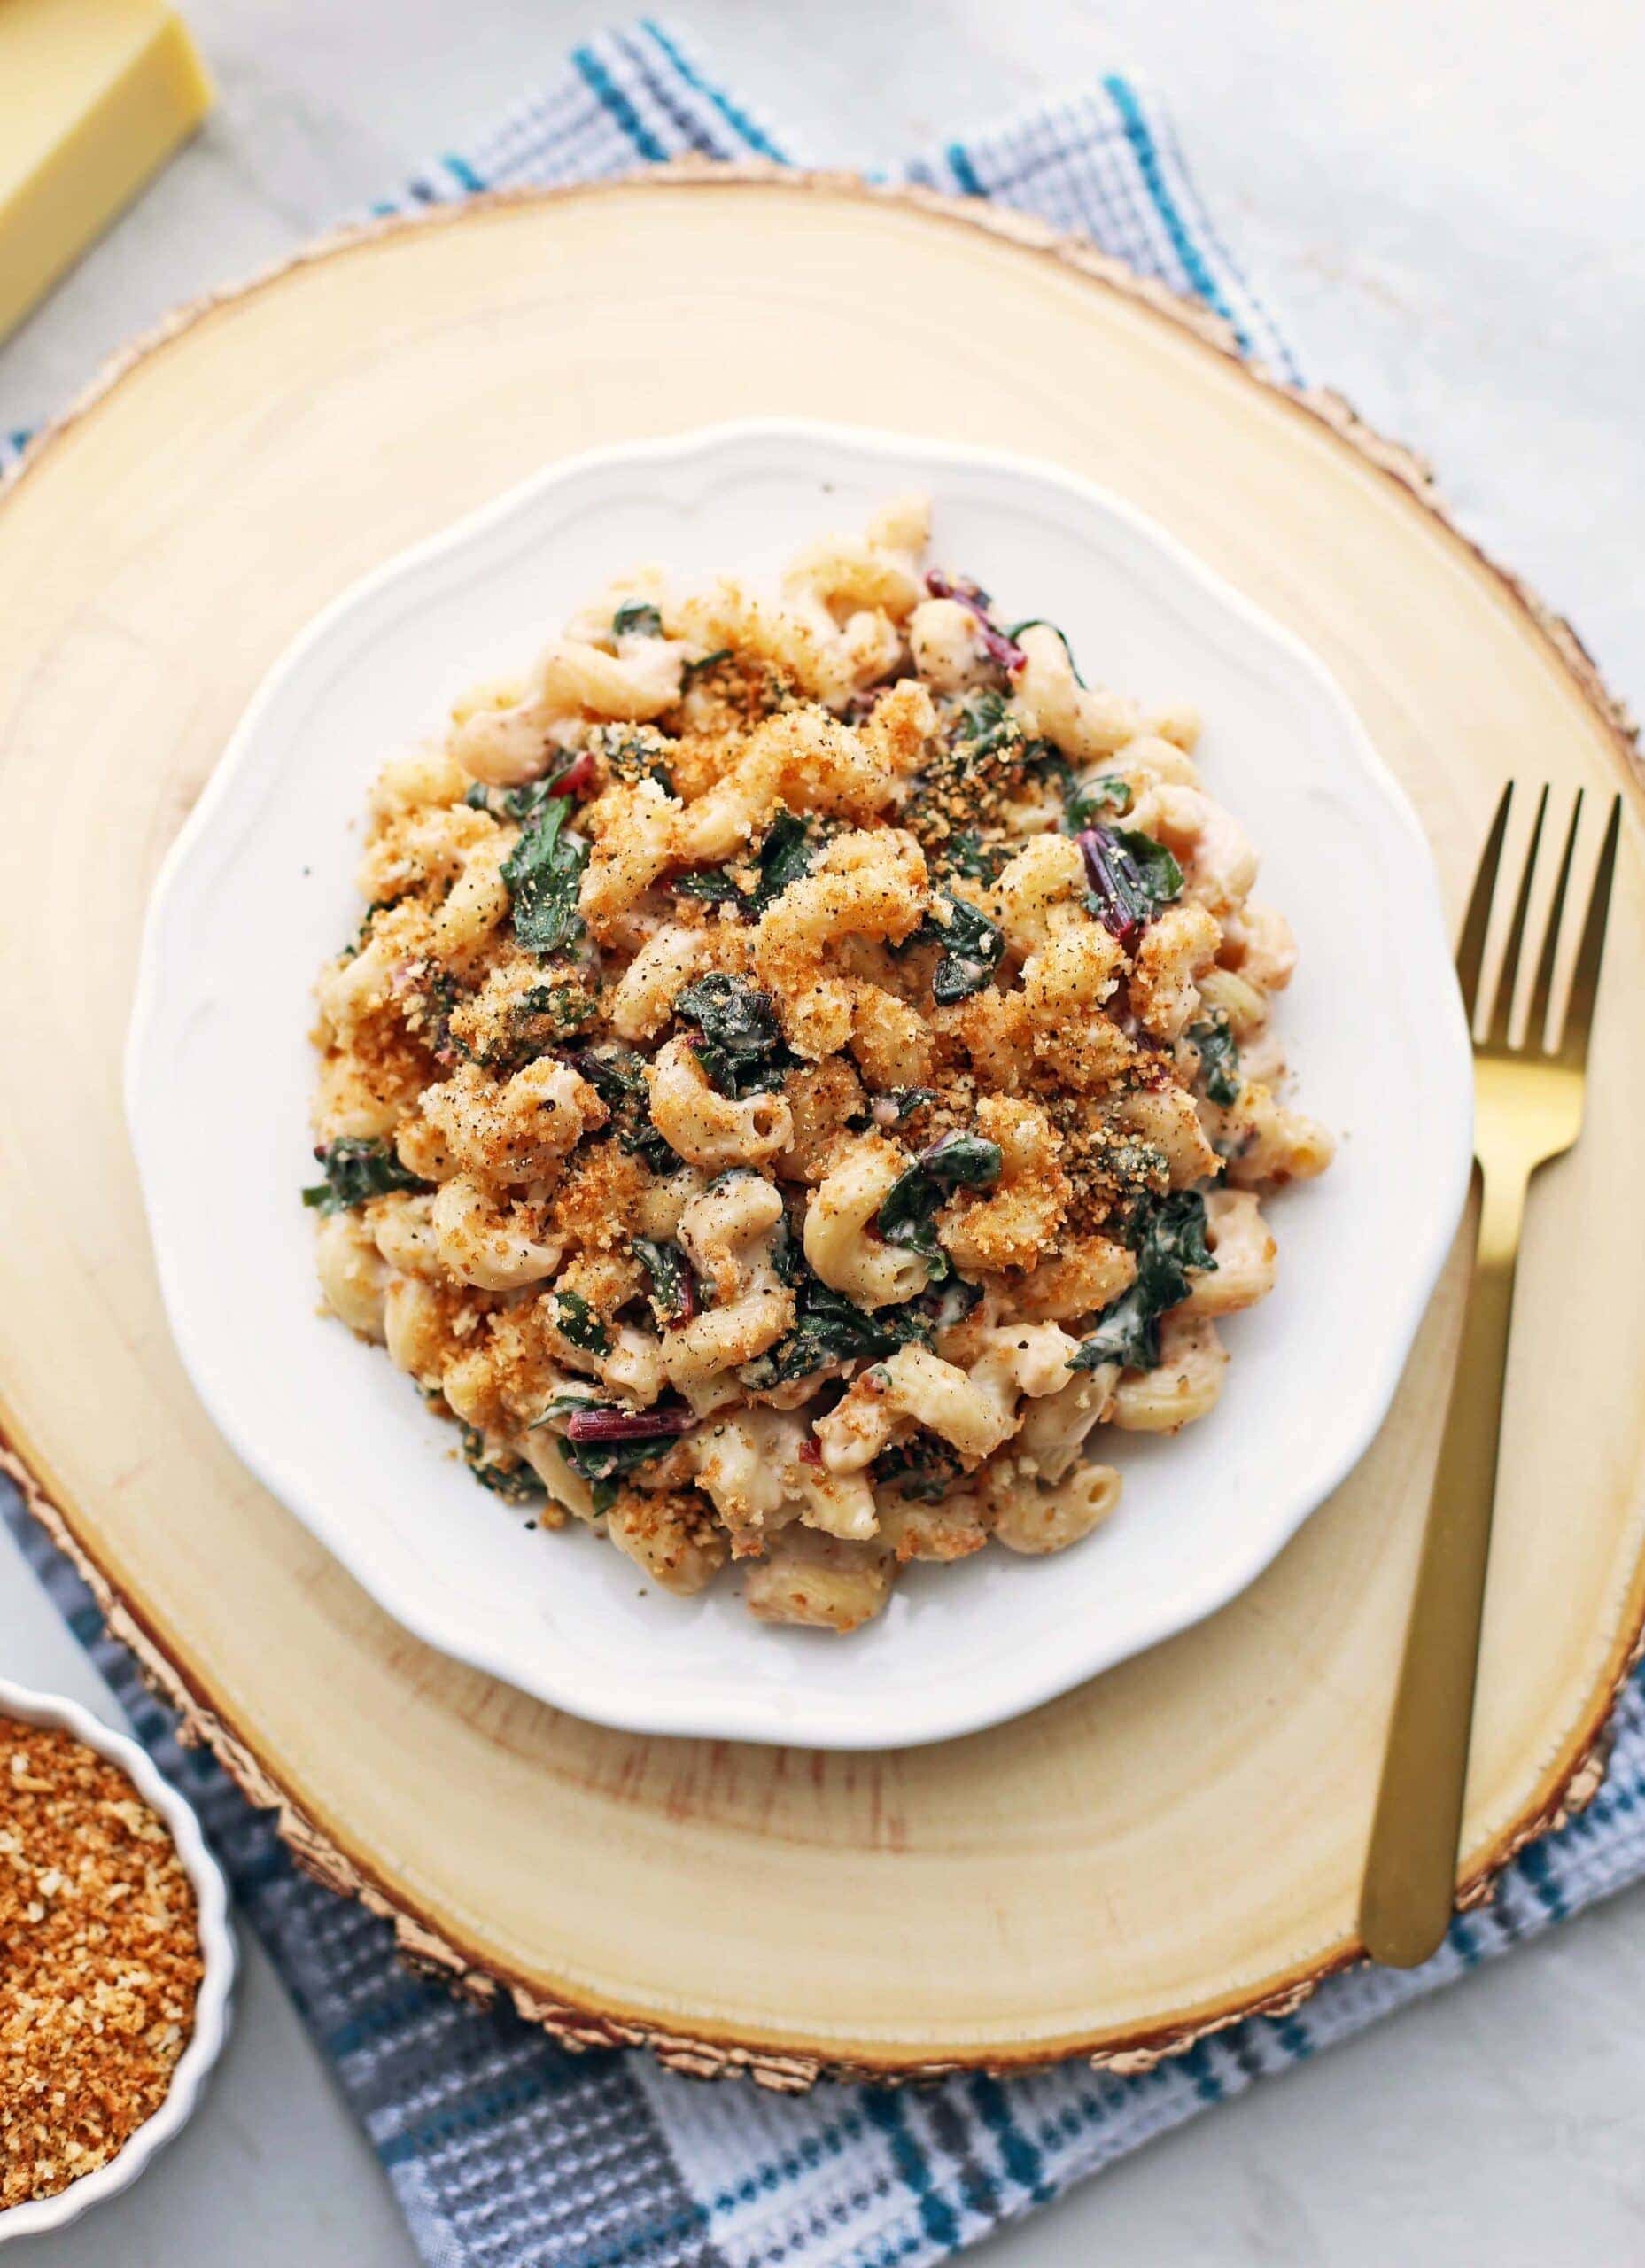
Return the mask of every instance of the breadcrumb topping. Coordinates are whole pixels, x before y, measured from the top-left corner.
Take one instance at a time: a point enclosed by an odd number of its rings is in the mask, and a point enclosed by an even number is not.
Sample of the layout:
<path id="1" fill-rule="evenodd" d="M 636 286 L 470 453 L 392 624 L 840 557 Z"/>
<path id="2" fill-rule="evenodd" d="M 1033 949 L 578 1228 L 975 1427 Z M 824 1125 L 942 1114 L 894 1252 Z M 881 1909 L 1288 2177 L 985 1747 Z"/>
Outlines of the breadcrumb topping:
<path id="1" fill-rule="evenodd" d="M 54 2195 L 110 2161 L 161 2104 L 191 2032 L 203 1968 L 193 1889 L 167 1828 L 116 1765 L 61 1730 L 0 1719 L 0 2209 Z"/>

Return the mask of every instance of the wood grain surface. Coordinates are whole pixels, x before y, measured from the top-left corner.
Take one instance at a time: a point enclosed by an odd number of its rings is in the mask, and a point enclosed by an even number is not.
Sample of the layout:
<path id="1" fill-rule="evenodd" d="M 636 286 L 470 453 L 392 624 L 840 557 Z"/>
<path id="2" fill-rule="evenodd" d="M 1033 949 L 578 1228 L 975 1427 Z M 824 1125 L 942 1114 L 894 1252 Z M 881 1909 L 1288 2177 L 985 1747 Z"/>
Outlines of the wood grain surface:
<path id="1" fill-rule="evenodd" d="M 799 2087 L 826 2070 L 909 2076 L 967 2063 L 1009 2069 L 1076 2052 L 1129 2070 L 1250 2010 L 1288 2007 L 1353 1955 L 1354 1896 L 1459 1307 L 1455 1254 L 1377 1447 L 1257 1586 L 1214 1620 L 1009 1728 L 933 1750 L 842 1756 L 633 1738 L 579 1724 L 431 1652 L 400 1631 L 236 1464 L 196 1405 L 167 1339 L 120 1113 L 120 1065 L 136 941 L 149 881 L 257 680 L 306 618 L 361 572 L 563 453 L 751 412 L 817 415 L 1023 449 L 1101 481 L 1151 513 L 1323 655 L 1419 809 L 1455 911 L 1504 775 L 1630 794 L 1584 1143 L 1538 1185 L 1525 1250 L 1460 1891 L 1477 1899 L 1510 1851 L 1598 1783 L 1602 1720 L 1645 1612 L 1645 1430 L 1635 1382 L 1645 1293 L 1630 1239 L 1642 1076 L 1624 1046 L 1645 933 L 1631 737 L 1572 636 L 1446 524 L 1417 466 L 1328 398 L 1291 396 L 1242 368 L 1216 324 L 1025 221 L 828 177 L 683 169 L 626 185 L 492 200 L 353 236 L 181 319 L 139 348 L 44 441 L 0 503 L 0 825 L 11 879 L 0 928 L 0 1418 L 42 1515 L 89 1572 L 111 1619 L 311 1868 L 394 1917 L 408 1954 L 481 1992 L 498 1987 L 568 2040 L 646 2042 L 673 2067 Z M 1376 970 L 1345 1014 L 1377 1013 Z"/>

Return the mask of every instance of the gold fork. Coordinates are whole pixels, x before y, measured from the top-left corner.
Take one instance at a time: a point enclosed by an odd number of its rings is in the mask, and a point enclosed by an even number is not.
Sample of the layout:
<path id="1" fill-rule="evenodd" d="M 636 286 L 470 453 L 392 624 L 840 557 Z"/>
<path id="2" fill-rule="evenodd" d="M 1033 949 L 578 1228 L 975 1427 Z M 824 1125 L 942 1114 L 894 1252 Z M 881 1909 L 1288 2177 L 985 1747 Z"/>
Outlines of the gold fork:
<path id="1" fill-rule="evenodd" d="M 1613 802 L 1593 883 L 1558 1045 L 1546 1044 L 1561 924 L 1582 810 L 1579 791 L 1559 868 L 1522 1040 L 1509 1042 L 1510 1020 L 1548 793 L 1542 788 L 1485 1038 L 1475 1042 L 1476 1154 L 1482 1178 L 1477 1254 L 1393 1708 L 1361 1899 L 1360 1930 L 1370 1956 L 1393 1967 L 1415 1967 L 1439 1947 L 1451 1917 L 1471 1723 L 1516 1266 L 1529 1183 L 1537 1168 L 1571 1147 L 1580 1132 L 1587 1060 L 1620 828 L 1621 796 Z M 1459 944 L 1456 967 L 1471 1031 L 1478 1022 L 1485 951 L 1514 788 L 1505 787 L 1479 863 Z"/>

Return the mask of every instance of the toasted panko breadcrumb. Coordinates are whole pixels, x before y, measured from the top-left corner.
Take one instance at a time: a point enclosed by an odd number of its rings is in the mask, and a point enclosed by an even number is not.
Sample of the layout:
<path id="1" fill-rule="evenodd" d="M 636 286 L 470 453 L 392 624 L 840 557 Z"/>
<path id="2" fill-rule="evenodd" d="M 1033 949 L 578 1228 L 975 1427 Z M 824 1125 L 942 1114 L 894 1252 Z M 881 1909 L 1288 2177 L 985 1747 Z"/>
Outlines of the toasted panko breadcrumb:
<path id="1" fill-rule="evenodd" d="M 117 1766 L 62 1731 L 0 1717 L 0 2210 L 55 2194 L 108 2163 L 163 2102 L 191 2033 L 203 1969 L 194 1891 L 168 1829 Z"/>

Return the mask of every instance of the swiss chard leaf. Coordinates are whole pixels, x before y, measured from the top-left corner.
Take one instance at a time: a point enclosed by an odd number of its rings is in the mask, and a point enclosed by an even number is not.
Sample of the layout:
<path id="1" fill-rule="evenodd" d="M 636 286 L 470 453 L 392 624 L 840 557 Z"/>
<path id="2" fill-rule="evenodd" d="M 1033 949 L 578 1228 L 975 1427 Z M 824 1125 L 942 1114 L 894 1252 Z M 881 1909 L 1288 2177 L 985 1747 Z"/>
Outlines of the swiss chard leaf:
<path id="1" fill-rule="evenodd" d="M 472 1051 L 452 1032 L 452 1017 L 464 998 L 451 970 L 437 967 L 420 988 L 418 1030 L 438 1061 L 446 1067 L 472 1059 Z"/>
<path id="2" fill-rule="evenodd" d="M 945 926 L 929 916 L 916 933 L 921 943 L 940 942 L 943 950 L 933 973 L 933 996 L 938 1005 L 951 1005 L 976 992 L 989 982 L 1003 958 L 1005 942 L 1003 930 L 968 900 L 947 890 L 940 891 L 951 917 Z"/>
<path id="3" fill-rule="evenodd" d="M 1171 850 L 1157 839 L 1137 829 L 1122 828 L 1113 831 L 1132 860 L 1155 911 L 1180 896 L 1185 880 L 1182 870 Z"/>
<path id="4" fill-rule="evenodd" d="M 600 1356 L 610 1353 L 611 1341 L 609 1331 L 581 1295 L 572 1291 L 555 1293 L 554 1324 L 561 1337 L 570 1345 L 585 1353 Z"/>
<path id="5" fill-rule="evenodd" d="M 944 703 L 942 735 L 930 743 L 902 819 L 933 856 L 950 859 L 984 855 L 974 840 L 951 848 L 957 824 L 974 831 L 978 813 L 994 805 L 1020 782 L 1042 744 L 1029 742 L 1021 719 L 1000 691 L 987 688 L 969 694 L 960 702 Z"/>
<path id="6" fill-rule="evenodd" d="M 581 984 L 566 982 L 531 987 L 511 1006 L 510 1021 L 523 1027 L 542 1018 L 551 1030 L 563 1036 L 579 1029 L 594 1020 L 598 1004 Z"/>
<path id="7" fill-rule="evenodd" d="M 1181 892 L 1183 877 L 1176 859 L 1164 845 L 1137 830 L 1113 828 L 1100 823 L 1082 830 L 1077 838 L 1086 866 L 1090 909 L 1128 951 L 1134 949 L 1143 931 L 1160 908 Z"/>
<path id="8" fill-rule="evenodd" d="M 658 730 L 645 725 L 611 724 L 594 728 L 586 737 L 586 748 L 590 757 L 602 759 L 611 777 L 630 785 L 648 779 L 661 786 L 667 794 L 673 794 L 672 779 L 667 759 L 675 745 Z"/>
<path id="9" fill-rule="evenodd" d="M 564 1419 L 573 1414 L 609 1406 L 600 1402 L 594 1387 L 573 1382 L 547 1403 L 537 1418 L 530 1422 L 532 1431 L 548 1426 L 557 1433 L 563 1433 L 563 1426 L 552 1426 L 550 1422 L 556 1418 Z"/>
<path id="10" fill-rule="evenodd" d="M 773 1244 L 773 1263 L 780 1278 L 796 1292 L 795 1327 L 771 1350 L 740 1370 L 740 1379 L 751 1389 L 768 1390 L 840 1362 L 882 1359 L 907 1343 L 928 1344 L 934 1332 L 958 1320 L 982 1299 L 982 1289 L 954 1275 L 915 1301 L 869 1312 L 818 1278 L 804 1258 L 802 1246 L 784 1222 Z"/>
<path id="11" fill-rule="evenodd" d="M 997 757 L 1021 745 L 1026 738 L 1022 723 L 1008 705 L 1005 695 L 989 688 L 967 695 L 958 709 L 952 743 L 972 765 Z"/>
<path id="12" fill-rule="evenodd" d="M 585 753 L 573 756 L 557 770 L 542 778 L 512 788 L 495 788 L 476 781 L 467 791 L 463 801 L 470 807 L 486 812 L 493 818 L 523 825 L 539 816 L 550 802 L 569 792 L 573 782 L 586 768 L 591 777 L 593 768 Z"/>
<path id="13" fill-rule="evenodd" d="M 772 998 L 741 978 L 716 970 L 685 987 L 673 1001 L 674 1015 L 696 1025 L 702 1037 L 692 1044 L 706 1076 L 718 1092 L 739 1101 L 754 1093 L 775 1091 L 793 1059 L 783 1043 Z"/>
<path id="14" fill-rule="evenodd" d="M 738 1374 L 744 1386 L 764 1391 L 805 1376 L 833 1363 L 864 1358 L 876 1359 L 895 1352 L 900 1346 L 929 1338 L 929 1325 L 925 1317 L 904 1305 L 868 1312 L 817 1278 L 800 1255 L 798 1245 L 790 1241 L 786 1257 L 790 1267 L 798 1264 L 795 1327 L 764 1355 L 744 1365 Z"/>
<path id="15" fill-rule="evenodd" d="M 397 897 L 373 901 L 366 909 L 354 937 L 344 950 L 345 957 L 352 958 L 362 951 L 370 937 L 375 919 L 378 913 L 388 911 L 401 901 Z"/>
<path id="16" fill-rule="evenodd" d="M 971 879 L 992 882 L 1013 854 L 1010 846 L 984 844 L 974 829 L 957 831 L 937 847 L 934 861 L 943 869 Z"/>
<path id="17" fill-rule="evenodd" d="M 911 1118 L 921 1108 L 938 1099 L 936 1089 L 917 1086 L 893 1089 L 875 1098 L 870 1114 L 875 1124 L 888 1129 L 901 1125 Z"/>
<path id="18" fill-rule="evenodd" d="M 1022 633 L 1031 627 L 1043 626 L 1051 630 L 1062 644 L 1070 669 L 1077 684 L 1083 687 L 1086 684 L 1075 660 L 1070 641 L 1059 626 L 1044 617 L 1027 617 L 1014 624 L 1005 633 L 1013 643 L 1020 641 Z"/>
<path id="19" fill-rule="evenodd" d="M 1208 1099 L 1220 1106 L 1230 1107 L 1238 1102 L 1243 1084 L 1238 1048 L 1225 1012 L 1220 1010 L 1190 1026 L 1186 1036 L 1199 1050 L 1201 1079 Z"/>
<path id="20" fill-rule="evenodd" d="M 1217 1265 L 1208 1245 L 1204 1198 L 1196 1191 L 1170 1193 L 1152 1205 L 1142 1217 L 1137 1241 L 1137 1274 L 1131 1286 L 1100 1313 L 1071 1363 L 1072 1368 L 1091 1370 L 1114 1362 L 1128 1369 L 1152 1369 L 1160 1362 L 1159 1318 L 1189 1295 L 1189 1271 L 1213 1272 Z"/>
<path id="21" fill-rule="evenodd" d="M 599 1514 L 609 1511 L 617 1500 L 621 1478 L 665 1452 L 677 1436 L 671 1434 L 608 1443 L 580 1442 L 566 1439 L 560 1444 L 570 1468 L 590 1483 L 594 1510 Z"/>
<path id="22" fill-rule="evenodd" d="M 700 869 L 676 876 L 671 886 L 676 893 L 711 903 L 744 903 L 742 894 L 727 869 L 723 866 Z"/>
<path id="23" fill-rule="evenodd" d="M 810 831 L 804 820 L 785 808 L 779 811 L 763 843 L 759 855 L 760 877 L 747 904 L 749 913 L 757 917 L 795 881 L 808 872 L 812 862 L 812 846 Z"/>
<path id="24" fill-rule="evenodd" d="M 656 637 L 663 636 L 663 622 L 660 611 L 655 604 L 642 601 L 628 601 L 618 606 L 613 617 L 612 629 L 616 636 L 636 634 Z"/>
<path id="25" fill-rule="evenodd" d="M 917 1302 L 921 1312 L 928 1320 L 934 1331 L 945 1330 L 963 1320 L 980 1302 L 983 1296 L 983 1287 L 951 1272 L 944 1281 L 933 1285 Z"/>
<path id="26" fill-rule="evenodd" d="M 551 953 L 563 943 L 576 919 L 579 881 L 589 853 L 586 846 L 563 840 L 562 829 L 574 805 L 569 797 L 547 797 L 524 824 L 524 831 L 500 871 L 511 895 L 514 929 L 520 944 L 536 954 Z"/>
<path id="27" fill-rule="evenodd" d="M 624 1150 L 640 1158 L 653 1171 L 667 1176 L 679 1170 L 683 1163 L 652 1121 L 642 1059 L 632 1050 L 613 1045 L 576 1052 L 570 1059 L 578 1071 L 589 1081 L 606 1105 Z"/>
<path id="28" fill-rule="evenodd" d="M 685 664 L 681 677 L 681 691 L 685 690 L 698 679 L 732 658 L 733 649 L 726 648 L 712 651 Z"/>
<path id="29" fill-rule="evenodd" d="M 1065 795 L 1064 833 L 1076 835 L 1111 815 L 1122 815 L 1131 807 L 1132 791 L 1127 781 L 1116 774 L 1107 774 L 1082 785 L 1071 784 Z"/>
<path id="30" fill-rule="evenodd" d="M 474 1478 L 485 1487 L 508 1503 L 522 1503 L 540 1501 L 547 1494 L 545 1484 L 531 1465 L 522 1460 L 508 1466 L 487 1459 L 484 1437 L 478 1430 L 466 1425 L 462 1428 L 462 1455 Z"/>
<path id="31" fill-rule="evenodd" d="M 1143 1293 L 1139 1279 L 1103 1311 L 1071 1360 L 1071 1368 L 1089 1371 L 1115 1363 L 1127 1369 L 1151 1369 L 1159 1362 L 1158 1317 Z"/>
<path id="32" fill-rule="evenodd" d="M 514 788 L 494 788 L 477 780 L 465 792 L 464 802 L 469 807 L 487 812 L 496 819 L 521 822 L 536 814 L 551 793 L 547 780 L 539 780 Z"/>
<path id="33" fill-rule="evenodd" d="M 567 980 L 530 986 L 508 1006 L 505 1036 L 481 1051 L 477 1060 L 488 1068 L 505 1074 L 512 1074 L 594 1022 L 598 1003 L 580 983 Z"/>
<path id="34" fill-rule="evenodd" d="M 1025 769 L 1040 782 L 1051 784 L 1065 803 L 1076 791 L 1074 767 L 1053 742 L 1037 738 L 1024 744 L 1023 757 Z"/>
<path id="35" fill-rule="evenodd" d="M 882 1451 L 871 1465 L 874 1482 L 894 1485 L 904 1497 L 919 1502 L 934 1502 L 946 1494 L 964 1470 L 958 1453 L 938 1435 L 921 1430 Z"/>
<path id="36" fill-rule="evenodd" d="M 325 1215 L 357 1208 L 375 1198 L 398 1192 L 424 1192 L 432 1185 L 407 1171 L 384 1140 L 378 1138 L 343 1137 L 315 1147 L 314 1153 L 325 1178 L 302 1191 L 303 1204 Z"/>
<path id="37" fill-rule="evenodd" d="M 690 1263 L 680 1246 L 671 1242 L 661 1242 L 644 1237 L 635 1237 L 632 1247 L 650 1281 L 649 1301 L 659 1321 L 665 1325 L 687 1321 L 697 1310 L 696 1285 Z"/>
<path id="38" fill-rule="evenodd" d="M 1100 1208 L 1107 1236 L 1137 1245 L 1152 1208 L 1170 1193 L 1171 1177 L 1169 1162 L 1162 1150 L 1125 1130 L 1110 1127 L 1096 1130 L 1082 1166 L 1090 1198 Z"/>
<path id="39" fill-rule="evenodd" d="M 621 1478 L 666 1452 L 696 1422 L 693 1412 L 685 1408 L 659 1408 L 638 1412 L 578 1395 L 561 1395 L 534 1422 L 539 1426 L 563 1418 L 563 1428 L 555 1427 L 561 1450 L 570 1469 L 589 1482 L 594 1511 L 603 1513 L 615 1503 Z"/>
<path id="40" fill-rule="evenodd" d="M 758 877 L 748 889 L 741 886 L 726 866 L 714 866 L 682 875 L 671 885 L 677 892 L 711 902 L 735 904 L 745 919 L 756 920 L 795 882 L 811 869 L 814 848 L 811 830 L 804 820 L 785 808 L 780 808 L 757 852 Z"/>
<path id="41" fill-rule="evenodd" d="M 787 1214 L 777 1223 L 771 1247 L 773 1267 L 781 1282 L 792 1288 L 797 1288 L 811 1280 L 811 1273 L 804 1258 L 802 1242 L 795 1233 Z"/>
<path id="42" fill-rule="evenodd" d="M 801 1300 L 804 1328 L 812 1337 L 826 1340 L 832 1355 L 878 1357 L 928 1334 L 924 1319 L 898 1306 L 871 1311 L 861 1309 L 842 1293 L 813 1278 L 805 1286 Z"/>
<path id="43" fill-rule="evenodd" d="M 951 1265 L 937 1239 L 935 1221 L 935 1211 L 958 1187 L 989 1188 L 998 1179 L 1004 1159 L 999 1145 L 976 1134 L 949 1135 L 919 1155 L 897 1179 L 883 1200 L 875 1217 L 875 1225 L 885 1241 L 915 1251 L 924 1259 L 933 1282 L 942 1281 L 951 1271 Z"/>

